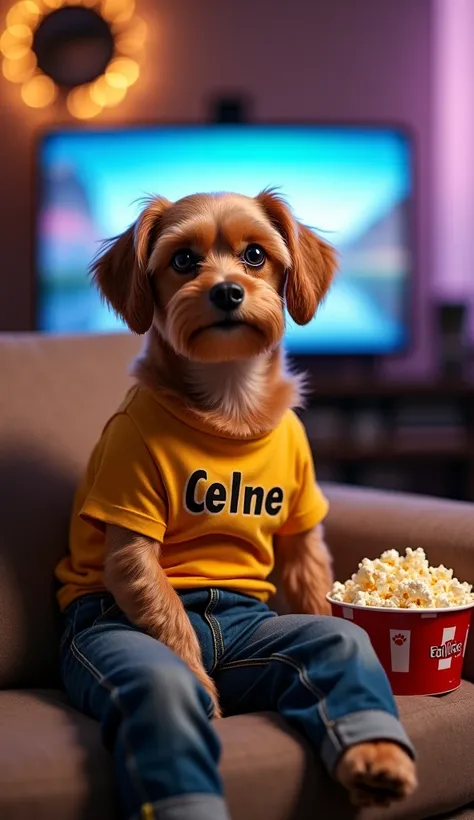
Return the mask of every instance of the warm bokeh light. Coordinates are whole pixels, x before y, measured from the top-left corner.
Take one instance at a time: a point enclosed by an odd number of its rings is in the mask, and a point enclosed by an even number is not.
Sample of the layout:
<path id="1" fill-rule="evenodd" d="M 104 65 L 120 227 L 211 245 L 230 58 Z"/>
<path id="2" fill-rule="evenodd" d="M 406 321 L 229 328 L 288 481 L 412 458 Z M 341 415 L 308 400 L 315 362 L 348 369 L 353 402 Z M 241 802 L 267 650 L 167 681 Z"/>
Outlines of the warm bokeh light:
<path id="1" fill-rule="evenodd" d="M 27 46 L 20 44 L 13 44 L 6 46 L 0 46 L 0 49 L 5 57 L 13 60 L 16 59 L 20 59 L 24 57 L 28 54 L 30 50 L 29 46 Z"/>
<path id="2" fill-rule="evenodd" d="M 20 23 L 8 27 L 7 31 L 11 38 L 23 44 L 31 45 L 33 38 L 33 33 L 30 26 L 22 23 Z"/>
<path id="3" fill-rule="evenodd" d="M 127 87 L 114 87 L 109 84 L 106 77 L 102 76 L 91 85 L 90 90 L 90 96 L 95 102 L 103 107 L 112 107 L 117 105 L 126 97 Z"/>
<path id="4" fill-rule="evenodd" d="M 127 22 L 133 15 L 135 7 L 135 0 L 103 0 L 100 6 L 100 11 L 104 18 L 109 21 L 114 23 L 121 22 Z"/>
<path id="5" fill-rule="evenodd" d="M 22 86 L 21 95 L 24 102 L 29 106 L 35 108 L 42 108 L 52 103 L 56 97 L 57 91 L 55 84 L 50 78 L 42 74 L 33 77 Z"/>
<path id="6" fill-rule="evenodd" d="M 6 18 L 6 27 L 0 38 L 0 50 L 3 55 L 2 74 L 9 82 L 21 84 L 21 95 L 24 102 L 31 107 L 42 108 L 53 102 L 60 92 L 65 95 L 65 89 L 59 88 L 53 80 L 39 69 L 33 47 L 35 31 L 42 20 L 52 12 L 65 6 L 77 5 L 93 9 L 107 22 L 114 40 L 115 57 L 110 61 L 103 75 L 91 83 L 70 90 L 65 99 L 67 108 L 71 115 L 79 119 L 89 119 L 98 115 L 104 108 L 116 106 L 123 100 L 129 87 L 139 79 L 140 67 L 134 56 L 143 48 L 147 32 L 147 25 L 143 20 L 134 16 L 135 0 L 17 0 L 8 11 Z"/>
<path id="7" fill-rule="evenodd" d="M 37 22 L 40 16 L 40 7 L 32 0 L 23 0 L 11 7 L 6 17 L 7 28 L 20 24 L 25 24 L 33 27 Z"/>
<path id="8" fill-rule="evenodd" d="M 23 41 L 12 34 L 10 29 L 7 29 L 2 35 L 0 39 L 0 49 L 5 57 L 12 59 L 19 59 L 25 56 L 30 51 L 30 43 L 27 39 Z M 27 29 L 27 26 L 17 26 L 14 28 Z M 32 39 L 31 31 L 29 30 Z"/>
<path id="9" fill-rule="evenodd" d="M 128 27 L 123 31 L 117 32 L 115 36 L 115 47 L 118 54 L 126 56 L 130 56 L 134 55 L 142 49 L 144 45 L 147 33 L 147 25 L 141 18 L 134 18 Z"/>
<path id="10" fill-rule="evenodd" d="M 72 90 L 67 97 L 67 107 L 71 115 L 78 119 L 90 119 L 98 115 L 102 110 L 103 106 L 91 97 L 91 86 L 81 86 Z"/>
<path id="11" fill-rule="evenodd" d="M 20 59 L 12 59 L 4 58 L 2 66 L 2 72 L 4 77 L 11 82 L 18 83 L 22 83 L 29 79 L 34 73 L 36 66 L 36 58 L 32 51 L 29 51 L 25 56 Z"/>
<path id="12" fill-rule="evenodd" d="M 106 79 L 110 86 L 117 88 L 127 88 L 134 84 L 138 78 L 140 71 L 138 63 L 133 59 L 125 57 L 120 57 L 111 61 L 105 72 Z"/>

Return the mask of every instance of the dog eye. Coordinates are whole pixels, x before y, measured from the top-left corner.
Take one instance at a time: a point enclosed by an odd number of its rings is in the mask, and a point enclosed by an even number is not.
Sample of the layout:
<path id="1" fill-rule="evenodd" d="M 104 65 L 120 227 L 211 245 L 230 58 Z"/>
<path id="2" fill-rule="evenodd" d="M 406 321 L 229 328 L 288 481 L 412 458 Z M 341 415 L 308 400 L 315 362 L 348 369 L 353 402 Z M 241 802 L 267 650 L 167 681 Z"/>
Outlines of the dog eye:
<path id="1" fill-rule="evenodd" d="M 200 261 L 197 255 L 189 249 L 181 249 L 174 254 L 171 260 L 171 265 L 176 272 L 181 273 L 188 273 L 194 271 Z"/>
<path id="2" fill-rule="evenodd" d="M 262 247 L 257 244 L 250 244 L 245 250 L 243 255 L 243 259 L 245 263 L 252 267 L 258 268 L 264 265 L 266 260 L 266 256 L 265 252 Z"/>

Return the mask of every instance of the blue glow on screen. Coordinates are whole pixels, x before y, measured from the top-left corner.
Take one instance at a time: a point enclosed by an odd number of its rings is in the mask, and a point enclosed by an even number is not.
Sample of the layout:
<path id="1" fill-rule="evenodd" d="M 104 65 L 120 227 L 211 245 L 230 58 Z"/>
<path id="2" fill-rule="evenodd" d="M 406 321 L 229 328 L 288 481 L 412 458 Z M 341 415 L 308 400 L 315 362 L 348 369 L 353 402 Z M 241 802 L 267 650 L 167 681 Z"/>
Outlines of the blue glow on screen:
<path id="1" fill-rule="evenodd" d="M 402 349 L 407 342 L 406 309 L 407 284 L 412 268 L 409 210 L 412 191 L 411 146 L 405 134 L 396 130 L 350 126 L 244 126 L 183 126 L 101 132 L 61 132 L 47 135 L 39 144 L 40 198 L 37 219 L 36 265 L 39 282 L 38 326 L 42 331 L 82 333 L 124 331 L 124 326 L 105 306 L 89 280 L 87 268 L 103 239 L 116 235 L 129 226 L 139 213 L 141 197 L 158 193 L 173 201 L 192 192 L 230 190 L 253 196 L 266 186 L 277 186 L 288 199 L 297 217 L 335 245 L 340 255 L 340 271 L 329 295 L 307 327 L 298 327 L 288 318 L 285 345 L 292 353 L 387 353 Z"/>

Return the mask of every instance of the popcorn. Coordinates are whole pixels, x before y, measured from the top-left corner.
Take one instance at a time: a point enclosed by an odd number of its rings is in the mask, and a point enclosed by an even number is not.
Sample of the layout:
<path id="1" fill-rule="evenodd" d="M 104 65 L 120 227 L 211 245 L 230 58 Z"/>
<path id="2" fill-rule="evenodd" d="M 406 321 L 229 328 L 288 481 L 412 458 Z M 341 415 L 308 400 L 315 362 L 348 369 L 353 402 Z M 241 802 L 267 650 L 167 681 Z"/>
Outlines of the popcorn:
<path id="1" fill-rule="evenodd" d="M 413 609 L 444 608 L 468 605 L 474 603 L 474 596 L 471 585 L 466 582 L 461 582 L 453 576 L 453 570 L 442 565 L 431 568 L 423 548 L 406 548 L 405 555 L 401 555 L 395 550 L 386 550 L 379 558 L 372 560 L 364 557 L 357 570 L 346 583 L 335 582 L 331 594 L 332 599 L 338 602 L 366 606 Z"/>

